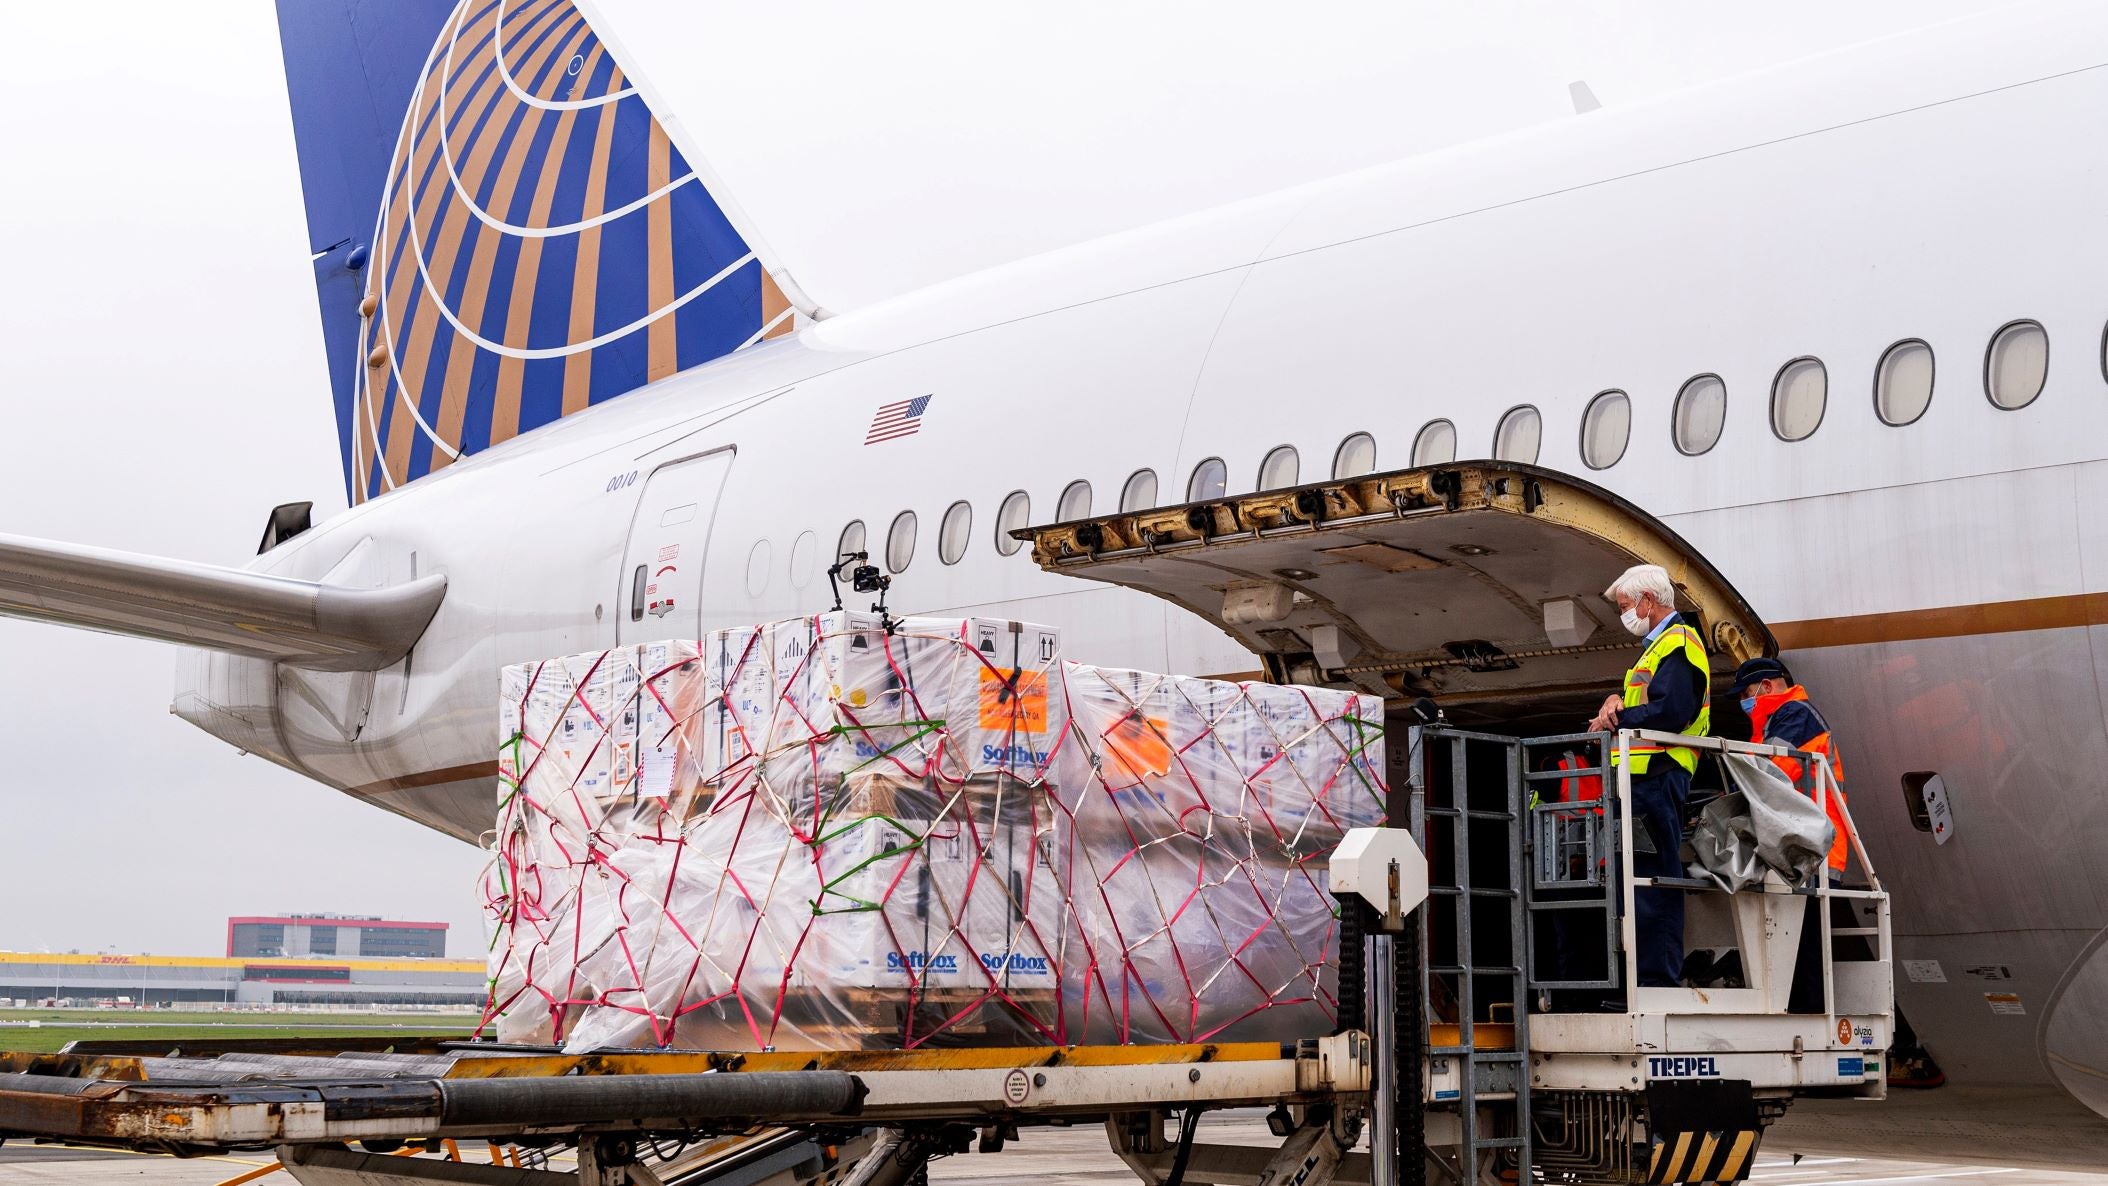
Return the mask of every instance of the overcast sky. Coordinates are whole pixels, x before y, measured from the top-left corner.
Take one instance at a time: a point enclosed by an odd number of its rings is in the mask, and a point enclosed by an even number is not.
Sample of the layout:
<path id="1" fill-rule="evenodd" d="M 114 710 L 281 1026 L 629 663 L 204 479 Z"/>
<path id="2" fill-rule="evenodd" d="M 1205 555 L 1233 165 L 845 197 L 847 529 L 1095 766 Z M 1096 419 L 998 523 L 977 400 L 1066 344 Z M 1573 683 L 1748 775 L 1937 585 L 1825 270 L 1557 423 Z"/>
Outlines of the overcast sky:
<path id="1" fill-rule="evenodd" d="M 1609 107 L 1985 7 L 1984 0 L 1836 3 L 1792 0 L 1722 12 L 1691 3 L 1257 4 L 832 4 L 722 6 L 722 44 L 708 48 L 710 109 L 680 113 L 725 182 L 814 299 L 836 310 L 1098 234 L 1545 120 L 1572 119 L 1566 84 L 1583 78 Z M 0 81 L 0 453 L 0 530 L 225 563 L 249 557 L 271 504 L 310 497 L 324 516 L 342 510 L 342 491 L 272 6 L 262 3 L 23 5 L 10 12 L 18 47 Z M 167 715 L 175 652 L 157 645 L 0 619 L 0 838 L 7 843 L 0 948 L 217 954 L 228 914 L 329 910 L 451 922 L 453 955 L 480 955 L 481 915 L 472 889 L 482 854 L 231 749 Z"/>

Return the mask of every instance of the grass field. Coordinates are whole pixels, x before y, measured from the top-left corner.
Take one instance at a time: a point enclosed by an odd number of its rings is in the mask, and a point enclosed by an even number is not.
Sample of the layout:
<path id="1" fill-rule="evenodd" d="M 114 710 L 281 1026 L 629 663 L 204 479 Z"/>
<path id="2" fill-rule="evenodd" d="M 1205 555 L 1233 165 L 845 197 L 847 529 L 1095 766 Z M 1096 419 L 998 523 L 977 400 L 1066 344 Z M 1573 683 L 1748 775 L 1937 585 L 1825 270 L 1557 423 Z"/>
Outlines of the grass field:
<path id="1" fill-rule="evenodd" d="M 26 1052 L 55 1052 L 74 1040 L 110 1040 L 179 1046 L 187 1039 L 229 1040 L 234 1039 L 306 1037 L 364 1037 L 406 1033 L 424 1037 L 466 1036 L 476 1025 L 476 1016 L 465 1013 L 404 1012 L 400 1013 L 262 1013 L 156 1010 L 0 1009 L 0 1050 Z"/>

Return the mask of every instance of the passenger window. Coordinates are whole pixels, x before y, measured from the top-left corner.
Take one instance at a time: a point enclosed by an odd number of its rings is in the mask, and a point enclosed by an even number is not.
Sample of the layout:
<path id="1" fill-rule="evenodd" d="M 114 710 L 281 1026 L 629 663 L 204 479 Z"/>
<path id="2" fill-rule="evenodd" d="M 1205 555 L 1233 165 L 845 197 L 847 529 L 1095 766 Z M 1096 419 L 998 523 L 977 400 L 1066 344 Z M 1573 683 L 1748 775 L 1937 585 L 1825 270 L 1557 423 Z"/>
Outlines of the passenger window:
<path id="1" fill-rule="evenodd" d="M 1058 523 L 1090 517 L 1091 510 L 1092 492 L 1088 481 L 1078 480 L 1069 484 L 1063 491 L 1058 499 L 1055 518 Z"/>
<path id="2" fill-rule="evenodd" d="M 1372 435 L 1365 432 L 1357 432 L 1345 438 L 1336 452 L 1332 469 L 1332 476 L 1335 480 L 1361 476 L 1374 472 L 1376 468 L 1376 445 Z"/>
<path id="3" fill-rule="evenodd" d="M 1222 498 L 1226 491 L 1227 468 L 1220 458 L 1208 458 L 1197 465 L 1190 478 L 1187 490 L 1187 502 L 1195 502 Z"/>
<path id="4" fill-rule="evenodd" d="M 940 524 L 940 562 L 945 565 L 955 565 L 963 556 L 970 538 L 972 511 L 970 503 L 963 500 L 953 503 L 947 510 Z"/>
<path id="5" fill-rule="evenodd" d="M 756 540 L 750 552 L 746 576 L 746 586 L 750 597 L 759 597 L 765 590 L 769 581 L 773 549 L 767 539 Z"/>
<path id="6" fill-rule="evenodd" d="M 814 574 L 817 547 L 816 536 L 813 531 L 808 530 L 799 534 L 794 541 L 789 558 L 789 579 L 793 588 L 802 590 L 808 586 Z"/>
<path id="7" fill-rule="evenodd" d="M 1672 413 L 1672 437 L 1680 453 L 1696 456 L 1707 452 L 1720 440 L 1724 426 L 1726 394 L 1724 383 L 1717 375 L 1701 374 L 1687 381 L 1678 393 Z"/>
<path id="8" fill-rule="evenodd" d="M 1909 339 L 1893 344 L 1882 356 L 1877 366 L 1874 395 L 1877 414 L 1884 423 L 1893 426 L 1909 425 L 1920 418 L 1928 407 L 1933 392 L 1935 361 L 1931 348 L 1922 340 Z"/>
<path id="9" fill-rule="evenodd" d="M 1772 427 L 1778 438 L 1790 442 L 1804 440 L 1817 430 L 1825 412 L 1827 393 L 1827 375 L 1823 364 L 1816 358 L 1804 357 L 1790 361 L 1782 367 L 1775 378 L 1772 395 Z"/>
<path id="10" fill-rule="evenodd" d="M 1022 545 L 1022 541 L 1012 537 L 1012 532 L 1029 526 L 1030 510 L 1030 498 L 1026 492 L 1019 490 L 1008 494 L 999 507 L 995 525 L 995 546 L 1000 555 L 1014 555 Z"/>
<path id="11" fill-rule="evenodd" d="M 839 540 L 836 556 L 838 562 L 854 554 L 866 551 L 866 530 L 862 520 L 853 520 L 844 529 Z"/>
<path id="12" fill-rule="evenodd" d="M 1457 439 L 1454 425 L 1446 419 L 1438 419 L 1428 423 L 1420 430 L 1414 441 L 1411 464 L 1416 467 L 1452 463 L 1457 457 Z"/>
<path id="13" fill-rule="evenodd" d="M 1257 490 L 1264 491 L 1281 489 L 1296 485 L 1299 475 L 1299 454 L 1294 447 L 1285 445 L 1274 448 L 1263 459 L 1259 470 Z"/>
<path id="14" fill-rule="evenodd" d="M 1541 437 L 1541 417 L 1537 409 L 1529 405 L 1520 405 L 1504 414 L 1496 429 L 1493 452 L 1495 459 L 1533 465 L 1539 456 Z"/>
<path id="15" fill-rule="evenodd" d="M 1127 480 L 1122 489 L 1119 508 L 1122 513 L 1151 508 L 1155 505 L 1157 493 L 1157 477 L 1153 470 L 1145 468 L 1137 471 Z"/>
<path id="16" fill-rule="evenodd" d="M 1631 425 L 1630 399 L 1624 391 L 1607 389 L 1593 398 L 1584 413 L 1581 429 L 1581 452 L 1585 464 L 1594 469 L 1607 469 L 1620 460 L 1628 445 Z"/>
<path id="17" fill-rule="evenodd" d="M 917 516 L 912 510 L 901 512 L 892 523 L 888 532 L 885 557 L 888 569 L 894 573 L 904 572 L 913 559 L 917 535 Z"/>
<path id="18" fill-rule="evenodd" d="M 1985 368 L 1985 386 L 1988 397 L 1997 407 L 2012 410 L 2027 406 L 2040 394 L 2046 382 L 2048 347 L 2046 332 L 2037 322 L 2016 321 L 2001 328 L 1994 337 L 1987 353 Z"/>

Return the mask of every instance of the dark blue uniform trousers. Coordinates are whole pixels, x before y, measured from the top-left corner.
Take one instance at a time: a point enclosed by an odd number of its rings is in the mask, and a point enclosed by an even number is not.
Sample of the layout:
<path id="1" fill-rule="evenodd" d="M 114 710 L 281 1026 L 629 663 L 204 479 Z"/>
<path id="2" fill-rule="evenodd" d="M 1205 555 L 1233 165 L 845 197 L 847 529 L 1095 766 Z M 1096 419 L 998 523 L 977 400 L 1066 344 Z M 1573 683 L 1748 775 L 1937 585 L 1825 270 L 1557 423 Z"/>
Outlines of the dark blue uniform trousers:
<path id="1" fill-rule="evenodd" d="M 1631 785 L 1635 844 L 1633 864 L 1635 877 L 1682 877 L 1685 871 L 1680 858 L 1685 806 L 1690 789 L 1691 775 L 1665 754 L 1653 754 L 1647 774 L 1635 777 Z M 1680 889 L 1635 889 L 1634 895 L 1638 982 L 1643 987 L 1679 985 L 1684 956 L 1684 894 Z M 1638 838 L 1642 829 L 1652 838 L 1654 853 L 1639 851 L 1646 846 Z"/>

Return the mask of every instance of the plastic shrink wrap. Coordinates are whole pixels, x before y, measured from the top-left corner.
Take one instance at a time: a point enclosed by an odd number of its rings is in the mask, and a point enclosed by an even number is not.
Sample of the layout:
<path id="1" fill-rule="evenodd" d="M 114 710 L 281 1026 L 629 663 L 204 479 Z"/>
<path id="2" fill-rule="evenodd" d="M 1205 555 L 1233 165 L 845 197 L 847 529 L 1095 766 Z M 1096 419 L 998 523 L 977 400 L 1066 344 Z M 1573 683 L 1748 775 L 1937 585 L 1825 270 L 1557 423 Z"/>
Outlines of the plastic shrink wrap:
<path id="1" fill-rule="evenodd" d="M 980 619 L 907 619 L 888 633 L 867 615 L 836 613 L 507 669 L 500 820 L 488 884 L 495 926 L 489 1022 L 500 1039 L 561 1043 L 572 1052 L 630 1047 L 806 1049 L 1304 1036 L 1330 1029 L 1335 926 L 1321 861 L 1343 829 L 1379 816 L 1381 706 L 1366 696 L 1095 669 L 1060 662 L 1058 633 L 1047 627 Z"/>
<path id="2" fill-rule="evenodd" d="M 628 838 L 637 812 L 639 677 L 636 647 L 627 647 L 508 667 L 501 675 L 498 815 L 483 890 L 495 924 L 489 966 L 497 1035 L 507 1041 L 548 1043 L 560 1039 L 596 995 L 580 964 L 585 948 L 582 933 L 611 909 L 600 868 Z"/>
<path id="3" fill-rule="evenodd" d="M 597 1050 L 614 1046 L 819 1047 L 916 1044 L 941 1031 L 949 1041 L 1050 1042 L 1061 1030 L 1056 955 L 1063 900 L 1040 853 L 1051 820 L 1042 771 L 1061 724 L 1050 716 L 1049 678 L 1059 647 L 1053 631 L 1004 622 L 908 620 L 889 634 L 865 615 L 833 614 L 711 634 L 699 647 L 659 643 L 633 649 L 639 710 L 630 714 L 576 689 L 580 673 L 618 665 L 621 652 L 511 668 L 506 675 L 504 803 L 490 889 L 497 925 L 491 1017 L 498 1037 Z M 586 728 L 563 723 L 566 692 L 575 717 L 602 725 L 605 751 L 637 753 L 631 793 L 593 812 L 578 806 L 576 760 L 556 761 L 557 747 Z"/>
<path id="4" fill-rule="evenodd" d="M 1068 981 L 1072 1041 L 1120 1042 L 1289 1039 L 1331 1032 L 1336 1010 L 1337 919 L 1324 861 L 1348 828 L 1383 822 L 1382 703 L 1372 696 L 1295 686 L 1227 682 L 1066 663 L 1061 671 L 1073 742 L 1057 755 L 1050 769 L 1070 843 L 1056 855 L 1071 888 L 1071 926 L 1090 958 Z"/>

